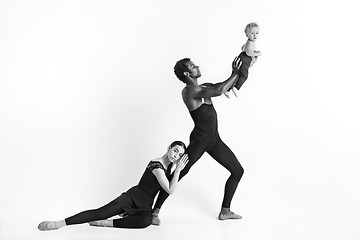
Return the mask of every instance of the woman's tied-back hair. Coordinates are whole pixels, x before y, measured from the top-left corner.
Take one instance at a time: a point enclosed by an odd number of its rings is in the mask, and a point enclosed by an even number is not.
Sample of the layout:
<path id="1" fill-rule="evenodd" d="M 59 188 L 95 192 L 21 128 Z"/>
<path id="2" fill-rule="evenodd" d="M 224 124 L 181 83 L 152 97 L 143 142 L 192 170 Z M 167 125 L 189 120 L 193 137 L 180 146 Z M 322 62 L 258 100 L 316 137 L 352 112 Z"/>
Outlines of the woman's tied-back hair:
<path id="1" fill-rule="evenodd" d="M 249 30 L 254 27 L 259 27 L 257 23 L 256 22 L 252 22 L 248 24 L 247 24 L 245 28 L 245 33 Z"/>
<path id="2" fill-rule="evenodd" d="M 186 145 L 181 141 L 175 141 L 171 143 L 170 148 L 174 147 L 175 146 L 180 146 L 184 148 L 185 151 L 186 149 Z"/>
<path id="3" fill-rule="evenodd" d="M 185 83 L 186 83 L 186 75 L 185 77 L 184 72 L 188 72 L 189 70 L 187 65 L 185 64 L 190 61 L 190 58 L 183 58 L 176 63 L 174 67 L 174 72 L 178 79 Z"/>

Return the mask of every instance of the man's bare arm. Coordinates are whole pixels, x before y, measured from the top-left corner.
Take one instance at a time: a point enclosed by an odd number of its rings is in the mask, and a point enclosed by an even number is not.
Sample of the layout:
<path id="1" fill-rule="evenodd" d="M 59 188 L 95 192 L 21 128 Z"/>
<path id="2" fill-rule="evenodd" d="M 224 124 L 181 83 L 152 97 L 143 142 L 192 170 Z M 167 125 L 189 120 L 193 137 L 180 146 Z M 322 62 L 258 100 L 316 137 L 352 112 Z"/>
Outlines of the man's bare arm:
<path id="1" fill-rule="evenodd" d="M 238 57 L 236 57 L 233 62 L 232 65 L 232 73 L 230 77 L 224 81 L 222 82 L 213 84 L 209 83 L 205 83 L 196 88 L 193 89 L 192 94 L 194 98 L 207 98 L 219 96 L 223 94 L 224 93 L 235 84 L 238 78 L 238 75 L 241 63 L 241 59 Z"/>

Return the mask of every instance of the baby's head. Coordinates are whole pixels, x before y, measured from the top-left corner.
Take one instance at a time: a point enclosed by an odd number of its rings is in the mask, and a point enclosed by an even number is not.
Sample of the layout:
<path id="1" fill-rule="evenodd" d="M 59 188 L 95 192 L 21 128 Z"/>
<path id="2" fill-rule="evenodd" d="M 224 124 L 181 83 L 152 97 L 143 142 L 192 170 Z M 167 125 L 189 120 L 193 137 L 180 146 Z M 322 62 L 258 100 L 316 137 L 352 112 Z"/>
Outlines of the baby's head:
<path id="1" fill-rule="evenodd" d="M 249 40 L 253 41 L 256 40 L 258 34 L 260 29 L 259 28 L 258 24 L 254 22 L 252 22 L 248 24 L 247 25 L 245 29 L 245 33 Z"/>

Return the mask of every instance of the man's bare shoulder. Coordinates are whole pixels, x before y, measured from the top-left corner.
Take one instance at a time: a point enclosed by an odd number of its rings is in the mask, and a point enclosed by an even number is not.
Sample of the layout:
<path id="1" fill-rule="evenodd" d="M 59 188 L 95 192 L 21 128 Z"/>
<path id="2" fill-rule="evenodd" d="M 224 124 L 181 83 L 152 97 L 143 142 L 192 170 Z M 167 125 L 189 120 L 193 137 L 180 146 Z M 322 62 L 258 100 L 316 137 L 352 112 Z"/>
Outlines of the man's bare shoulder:
<path id="1" fill-rule="evenodd" d="M 182 91 L 183 94 L 190 94 L 195 93 L 199 91 L 201 91 L 202 87 L 202 85 L 187 85 Z"/>
<path id="2" fill-rule="evenodd" d="M 204 83 L 199 86 L 206 87 L 212 87 L 215 85 L 212 83 Z"/>
<path id="3" fill-rule="evenodd" d="M 182 97 L 186 105 L 189 107 L 189 103 L 191 105 L 190 103 L 198 97 L 198 95 L 201 91 L 203 87 L 199 85 L 187 85 L 182 91 Z"/>

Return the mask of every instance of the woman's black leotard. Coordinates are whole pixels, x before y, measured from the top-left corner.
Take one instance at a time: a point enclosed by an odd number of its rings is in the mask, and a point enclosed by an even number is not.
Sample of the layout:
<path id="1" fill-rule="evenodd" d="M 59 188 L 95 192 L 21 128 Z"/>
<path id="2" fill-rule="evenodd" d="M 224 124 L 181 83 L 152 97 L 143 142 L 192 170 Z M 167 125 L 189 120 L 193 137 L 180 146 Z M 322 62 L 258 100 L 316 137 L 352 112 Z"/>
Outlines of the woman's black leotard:
<path id="1" fill-rule="evenodd" d="M 159 161 L 150 161 L 138 184 L 119 196 L 119 197 L 107 204 L 97 209 L 84 211 L 65 219 L 67 225 L 77 224 L 106 219 L 125 212 L 129 215 L 122 218 L 114 219 L 113 222 L 114 227 L 123 228 L 144 228 L 150 225 L 152 217 L 151 210 L 154 199 L 159 190 L 162 189 L 154 174 L 152 173 L 153 169 L 159 168 L 165 171 L 167 178 L 170 178 L 170 173 L 171 165 L 169 165 L 167 172 Z"/>
<path id="2" fill-rule="evenodd" d="M 222 207 L 229 207 L 233 196 L 244 171 L 236 157 L 230 149 L 221 139 L 218 132 L 217 114 L 212 104 L 203 104 L 199 107 L 191 112 L 190 113 L 195 125 L 193 130 L 190 135 L 190 143 L 185 153 L 189 155 L 189 162 L 180 173 L 179 180 L 186 175 L 190 169 L 204 153 L 206 152 L 219 163 L 228 170 L 229 170 L 231 174 L 226 183 L 224 196 L 222 204 Z M 161 190 L 154 207 L 156 208 L 160 208 L 168 196 L 168 195 L 165 191 Z"/>

